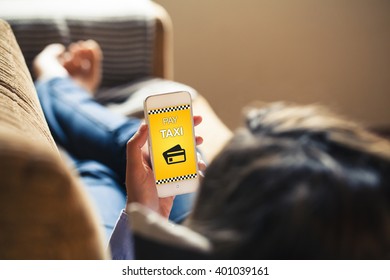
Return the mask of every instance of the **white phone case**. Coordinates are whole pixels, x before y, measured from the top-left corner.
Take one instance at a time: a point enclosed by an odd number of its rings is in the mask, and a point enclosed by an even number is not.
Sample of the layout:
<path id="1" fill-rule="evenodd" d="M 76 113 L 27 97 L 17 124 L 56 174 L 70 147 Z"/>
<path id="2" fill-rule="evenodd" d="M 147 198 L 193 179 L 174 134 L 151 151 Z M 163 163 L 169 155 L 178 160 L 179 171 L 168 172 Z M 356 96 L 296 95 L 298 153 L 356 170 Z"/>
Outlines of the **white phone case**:
<path id="1" fill-rule="evenodd" d="M 148 125 L 149 133 L 149 148 L 156 185 L 159 197 L 164 197 L 193 192 L 197 189 L 199 182 L 199 177 L 193 120 L 191 96 L 189 92 L 177 92 L 153 95 L 146 98 L 144 103 L 145 119 Z"/>

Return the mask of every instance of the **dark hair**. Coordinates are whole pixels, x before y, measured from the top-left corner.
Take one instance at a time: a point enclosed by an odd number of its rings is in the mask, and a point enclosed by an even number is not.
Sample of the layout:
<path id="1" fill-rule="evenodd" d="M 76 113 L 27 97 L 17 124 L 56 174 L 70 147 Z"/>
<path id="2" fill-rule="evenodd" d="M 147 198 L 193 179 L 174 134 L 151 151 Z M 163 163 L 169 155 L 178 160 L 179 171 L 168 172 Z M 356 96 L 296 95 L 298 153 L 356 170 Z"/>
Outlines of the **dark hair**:
<path id="1" fill-rule="evenodd" d="M 390 146 L 388 142 L 369 133 L 357 124 L 344 120 L 317 106 L 300 106 L 275 103 L 261 109 L 254 109 L 248 113 L 247 127 L 238 131 L 230 142 L 209 166 L 199 192 L 197 201 L 188 223 L 190 227 L 209 238 L 213 244 L 217 258 L 274 259 L 369 259 L 390 258 Z"/>

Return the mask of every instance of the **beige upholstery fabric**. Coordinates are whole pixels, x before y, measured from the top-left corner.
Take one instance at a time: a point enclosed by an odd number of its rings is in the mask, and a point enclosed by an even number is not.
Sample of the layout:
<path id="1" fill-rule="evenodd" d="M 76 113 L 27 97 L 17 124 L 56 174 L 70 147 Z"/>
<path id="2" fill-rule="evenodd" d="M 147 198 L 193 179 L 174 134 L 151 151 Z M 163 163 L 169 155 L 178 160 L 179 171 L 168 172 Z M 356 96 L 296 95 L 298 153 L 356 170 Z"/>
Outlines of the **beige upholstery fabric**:
<path id="1" fill-rule="evenodd" d="M 0 121 L 1 127 L 6 128 L 16 133 L 32 142 L 37 142 L 46 144 L 48 149 L 55 151 L 57 150 L 44 118 L 34 87 L 31 77 L 28 71 L 23 57 L 13 34 L 8 24 L 4 21 L 0 21 L 0 104 L 1 108 Z"/>
<path id="2" fill-rule="evenodd" d="M 72 176 L 60 158 L 57 149 L 46 124 L 29 74 L 22 55 L 8 24 L 0 20 L 0 259 L 97 259 L 106 258 L 102 236 L 93 210 L 78 183 L 76 178 Z"/>
<path id="3" fill-rule="evenodd" d="M 83 192 L 69 172 L 55 154 L 41 145 L 35 145 L 15 134 L 7 133 L 0 129 L 1 136 L 0 143 L 0 259 L 100 259 L 105 258 L 102 235 L 99 231 L 98 223 L 93 213 L 92 207 Z"/>

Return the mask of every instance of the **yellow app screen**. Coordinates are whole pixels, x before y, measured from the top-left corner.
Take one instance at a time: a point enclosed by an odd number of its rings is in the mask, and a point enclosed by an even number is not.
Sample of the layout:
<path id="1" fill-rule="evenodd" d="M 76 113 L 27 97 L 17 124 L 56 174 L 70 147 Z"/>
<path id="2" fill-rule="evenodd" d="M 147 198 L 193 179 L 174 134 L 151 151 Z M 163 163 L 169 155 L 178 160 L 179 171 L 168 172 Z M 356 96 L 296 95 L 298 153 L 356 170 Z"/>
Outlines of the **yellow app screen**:
<path id="1" fill-rule="evenodd" d="M 191 110 L 190 103 L 181 105 L 150 110 L 148 112 L 150 130 L 149 130 L 151 141 L 153 157 L 153 163 L 156 182 L 156 185 L 192 179 L 197 178 L 197 174 L 196 163 L 197 165 L 194 143 L 194 135 L 193 131 Z"/>

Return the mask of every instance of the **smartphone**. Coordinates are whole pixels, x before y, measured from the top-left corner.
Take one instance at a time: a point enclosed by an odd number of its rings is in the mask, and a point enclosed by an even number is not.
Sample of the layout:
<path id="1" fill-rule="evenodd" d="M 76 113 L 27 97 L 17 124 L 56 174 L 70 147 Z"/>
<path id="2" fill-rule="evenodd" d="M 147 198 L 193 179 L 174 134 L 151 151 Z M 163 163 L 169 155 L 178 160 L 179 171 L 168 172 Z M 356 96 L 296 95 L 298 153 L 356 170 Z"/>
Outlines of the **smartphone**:
<path id="1" fill-rule="evenodd" d="M 159 197 L 164 197 L 193 192 L 197 189 L 199 182 L 199 178 L 193 119 L 191 96 L 188 92 L 184 91 L 153 95 L 146 98 L 144 102 L 144 112 L 149 131 L 149 138 L 148 140 L 153 172 Z"/>

